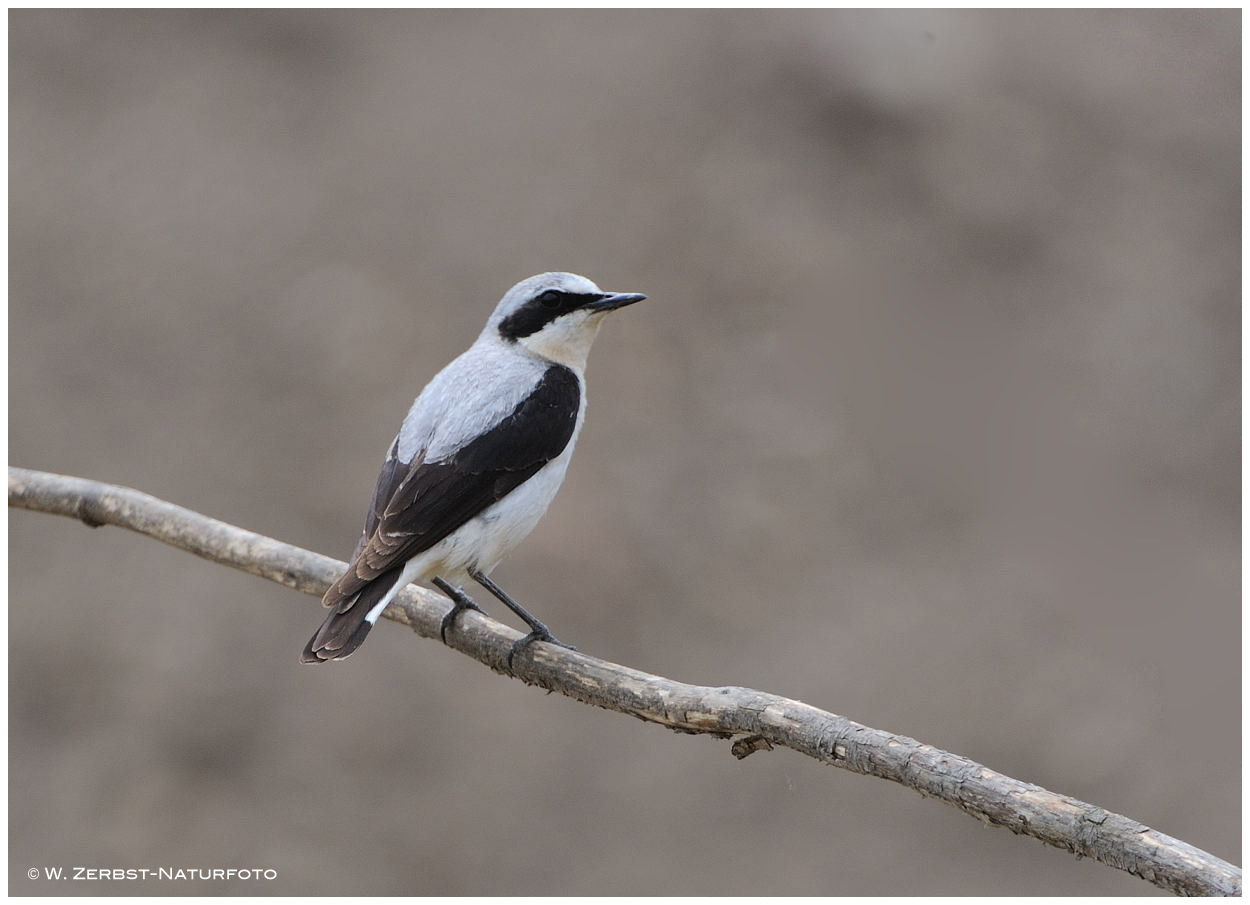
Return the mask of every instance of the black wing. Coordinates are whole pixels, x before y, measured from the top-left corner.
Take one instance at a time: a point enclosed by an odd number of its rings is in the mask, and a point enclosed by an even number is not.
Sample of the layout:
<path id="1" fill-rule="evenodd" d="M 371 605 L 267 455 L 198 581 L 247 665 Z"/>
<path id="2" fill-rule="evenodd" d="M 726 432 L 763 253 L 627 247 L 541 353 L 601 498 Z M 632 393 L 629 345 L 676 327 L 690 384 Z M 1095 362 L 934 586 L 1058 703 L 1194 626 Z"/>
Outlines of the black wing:
<path id="1" fill-rule="evenodd" d="M 547 370 L 530 395 L 491 430 L 469 443 L 445 460 L 431 464 L 418 457 L 409 467 L 398 463 L 394 446 L 383 468 L 366 521 L 365 532 L 349 569 L 328 591 L 323 602 L 346 613 L 365 587 L 440 541 L 523 483 L 564 450 L 574 431 L 581 396 L 579 378 L 569 369 L 555 364 Z"/>
<path id="2" fill-rule="evenodd" d="M 349 561 L 355 560 L 375 531 L 385 509 L 396 490 L 413 465 L 399 461 L 398 452 L 399 437 L 397 436 L 388 451 L 378 478 L 365 519 L 363 530 Z"/>

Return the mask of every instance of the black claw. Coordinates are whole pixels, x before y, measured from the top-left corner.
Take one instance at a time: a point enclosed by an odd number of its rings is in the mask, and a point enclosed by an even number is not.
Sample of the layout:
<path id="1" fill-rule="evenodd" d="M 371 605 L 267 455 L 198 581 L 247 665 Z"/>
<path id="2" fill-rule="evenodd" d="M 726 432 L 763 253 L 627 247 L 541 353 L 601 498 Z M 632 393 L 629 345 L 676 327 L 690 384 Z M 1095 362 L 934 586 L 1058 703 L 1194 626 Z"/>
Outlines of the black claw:
<path id="1" fill-rule="evenodd" d="M 440 636 L 444 644 L 447 644 L 446 634 L 448 630 L 455 622 L 458 615 L 465 610 L 473 610 L 485 614 L 479 605 L 460 588 L 454 586 L 438 577 L 432 578 L 432 583 L 453 601 L 452 607 L 443 617 L 440 624 Z"/>
<path id="2" fill-rule="evenodd" d="M 572 650 L 577 650 L 572 646 L 560 641 L 549 631 L 545 625 L 514 600 L 481 570 L 470 570 L 469 575 L 526 622 L 531 631 L 512 645 L 507 656 L 507 667 L 511 673 L 514 656 L 520 651 L 535 641 L 541 641 Z"/>
<path id="3" fill-rule="evenodd" d="M 511 673 L 513 666 L 513 658 L 519 652 L 535 642 L 543 642 L 574 651 L 578 650 L 574 646 L 562 642 L 548 631 L 544 630 L 534 630 L 515 642 L 510 648 L 507 659 L 508 669 Z"/>

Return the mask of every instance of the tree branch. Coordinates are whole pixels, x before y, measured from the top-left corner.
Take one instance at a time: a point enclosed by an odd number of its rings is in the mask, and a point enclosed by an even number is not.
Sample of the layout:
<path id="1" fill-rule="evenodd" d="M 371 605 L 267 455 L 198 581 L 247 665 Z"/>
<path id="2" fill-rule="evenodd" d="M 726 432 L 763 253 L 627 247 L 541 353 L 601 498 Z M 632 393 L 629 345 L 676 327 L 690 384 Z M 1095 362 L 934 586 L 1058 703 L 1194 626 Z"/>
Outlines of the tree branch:
<path id="1" fill-rule="evenodd" d="M 736 739 L 731 752 L 740 758 L 781 745 L 833 766 L 894 781 L 952 805 L 990 825 L 999 826 L 1128 872 L 1174 893 L 1193 895 L 1241 895 L 1241 869 L 1202 850 L 1107 810 L 999 774 L 977 763 L 908 738 L 872 728 L 794 700 L 746 688 L 691 686 L 547 644 L 536 644 L 517 657 L 512 675 L 524 681 L 605 709 L 624 713 L 677 730 Z M 9 468 L 9 506 L 74 517 L 91 526 L 110 524 L 130 529 L 206 558 L 320 597 L 346 564 L 230 525 L 125 487 L 13 467 Z M 465 611 L 449 635 L 450 646 L 505 675 L 507 652 L 520 633 L 477 612 Z M 384 613 L 425 637 L 436 638 L 449 602 L 440 594 L 410 585 Z"/>

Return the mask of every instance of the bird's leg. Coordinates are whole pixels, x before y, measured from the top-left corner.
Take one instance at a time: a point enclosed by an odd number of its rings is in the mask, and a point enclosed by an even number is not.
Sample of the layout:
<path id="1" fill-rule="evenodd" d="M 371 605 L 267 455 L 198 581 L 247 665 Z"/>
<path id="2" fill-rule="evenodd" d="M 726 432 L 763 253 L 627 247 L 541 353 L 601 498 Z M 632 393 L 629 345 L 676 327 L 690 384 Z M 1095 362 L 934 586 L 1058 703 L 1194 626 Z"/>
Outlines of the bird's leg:
<path id="1" fill-rule="evenodd" d="M 440 627 L 440 637 L 445 645 L 447 629 L 452 626 L 460 613 L 469 609 L 485 614 L 475 601 L 460 588 L 450 584 L 440 577 L 435 576 L 431 582 L 453 601 L 453 607 L 443 616 Z"/>
<path id="2" fill-rule="evenodd" d="M 518 652 L 535 641 L 542 641 L 572 650 L 576 649 L 556 638 L 545 625 L 514 600 L 488 576 L 479 570 L 470 570 L 469 575 L 509 608 L 530 627 L 531 632 L 514 643 L 509 652 L 507 660 L 509 670 L 511 670 L 513 658 Z"/>

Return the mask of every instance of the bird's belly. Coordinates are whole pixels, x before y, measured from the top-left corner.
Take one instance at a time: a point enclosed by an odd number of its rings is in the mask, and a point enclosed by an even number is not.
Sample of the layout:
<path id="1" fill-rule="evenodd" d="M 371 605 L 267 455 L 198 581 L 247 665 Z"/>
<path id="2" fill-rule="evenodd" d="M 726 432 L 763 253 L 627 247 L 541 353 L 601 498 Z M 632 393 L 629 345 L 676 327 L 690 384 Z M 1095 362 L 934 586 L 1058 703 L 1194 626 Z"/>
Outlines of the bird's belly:
<path id="1" fill-rule="evenodd" d="M 488 573 L 528 535 L 542 518 L 562 483 L 567 469 L 569 448 L 563 454 L 523 484 L 468 522 L 447 538 L 448 548 L 442 556 L 451 570 L 476 568 Z"/>

